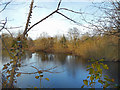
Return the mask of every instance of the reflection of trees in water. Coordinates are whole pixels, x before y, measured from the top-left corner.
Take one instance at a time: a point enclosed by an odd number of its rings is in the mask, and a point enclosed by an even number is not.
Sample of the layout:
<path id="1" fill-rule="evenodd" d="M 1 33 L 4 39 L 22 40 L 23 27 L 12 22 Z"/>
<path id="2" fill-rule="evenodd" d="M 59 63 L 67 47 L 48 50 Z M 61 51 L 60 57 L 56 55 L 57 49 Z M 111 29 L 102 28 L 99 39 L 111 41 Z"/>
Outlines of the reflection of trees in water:
<path id="1" fill-rule="evenodd" d="M 66 63 L 67 55 L 65 54 L 55 54 L 54 58 L 55 60 L 56 61 L 57 61 L 63 65 Z"/>
<path id="2" fill-rule="evenodd" d="M 75 77 L 77 73 L 80 68 L 80 67 L 84 67 L 84 65 L 88 63 L 87 60 L 82 60 L 81 57 L 72 55 L 62 54 L 51 54 L 40 52 L 39 52 L 36 54 L 39 61 L 40 59 L 43 63 L 47 61 L 50 62 L 52 61 L 53 63 L 56 62 L 58 62 L 55 64 L 59 64 L 64 65 L 67 70 L 67 73 L 73 76 L 74 77 Z"/>
<path id="3" fill-rule="evenodd" d="M 7 63 L 9 61 L 10 61 L 9 55 L 7 51 L 3 50 L 2 53 L 2 64 Z M 32 53 L 28 51 L 26 51 L 22 57 L 22 61 L 25 60 L 30 60 L 28 59 L 32 58 Z"/>
<path id="4" fill-rule="evenodd" d="M 45 61 L 53 61 L 54 59 L 54 54 L 51 54 L 43 52 L 37 52 L 36 55 L 39 61 L 40 60 L 44 62 Z"/>
<path id="5" fill-rule="evenodd" d="M 2 50 L 2 64 L 3 64 L 9 61 L 9 55 L 7 51 L 6 50 Z"/>
<path id="6" fill-rule="evenodd" d="M 78 77 L 76 76 L 80 74 L 77 74 L 82 71 L 82 72 L 85 71 L 86 71 L 86 66 L 88 63 L 88 61 L 87 60 L 83 60 L 81 57 L 72 55 L 62 54 L 51 54 L 42 52 L 38 52 L 33 54 L 30 52 L 26 52 L 23 57 L 22 60 L 25 61 L 26 61 L 26 64 L 30 58 L 34 59 L 35 62 L 36 60 L 40 61 L 40 63 L 38 62 L 35 63 L 38 64 L 40 66 L 42 66 L 46 68 L 45 66 L 49 64 L 47 64 L 48 62 L 51 66 L 51 64 L 55 65 L 59 65 L 58 64 L 62 66 L 64 68 L 65 68 L 66 71 L 64 71 L 68 73 L 67 74 L 73 77 Z M 105 72 L 107 75 L 113 77 L 111 78 L 115 78 L 115 80 L 120 80 L 120 79 L 117 78 L 120 78 L 115 76 L 120 75 L 117 68 L 118 68 L 118 64 L 111 62 L 113 63 L 109 62 L 107 63 L 106 63 L 109 67 L 110 72 L 108 71 L 107 73 L 105 70 Z M 3 59 L 9 58 L 8 57 L 4 52 L 3 57 Z M 47 63 L 44 63 L 45 62 L 47 61 Z M 5 60 L 4 61 L 5 63 Z"/>
<path id="7" fill-rule="evenodd" d="M 106 72 L 103 74 L 108 74 L 106 75 L 110 76 L 110 78 L 114 78 L 115 79 L 115 83 L 116 83 L 120 82 L 120 75 L 119 68 L 120 62 L 105 62 L 105 64 L 107 64 L 109 68 L 109 70 L 105 70 L 104 72 Z"/>
<path id="8" fill-rule="evenodd" d="M 36 53 L 38 60 L 44 61 L 48 61 L 49 60 L 48 55 L 47 53 L 43 52 L 38 52 Z"/>
<path id="9" fill-rule="evenodd" d="M 28 59 L 28 60 L 32 58 L 32 52 L 28 51 L 26 51 L 22 57 L 22 60 Z"/>
<path id="10" fill-rule="evenodd" d="M 36 54 L 38 61 L 42 61 L 43 63 L 47 61 L 50 62 L 54 62 L 52 63 L 56 62 L 56 66 L 58 64 L 64 65 L 67 70 L 68 74 L 73 75 L 71 76 L 75 77 L 77 73 L 80 68 L 81 67 L 85 67 L 85 64 L 89 63 L 86 61 L 88 60 L 84 60 L 80 58 L 82 57 L 72 55 L 64 54 L 50 54 L 42 52 L 37 52 Z"/>

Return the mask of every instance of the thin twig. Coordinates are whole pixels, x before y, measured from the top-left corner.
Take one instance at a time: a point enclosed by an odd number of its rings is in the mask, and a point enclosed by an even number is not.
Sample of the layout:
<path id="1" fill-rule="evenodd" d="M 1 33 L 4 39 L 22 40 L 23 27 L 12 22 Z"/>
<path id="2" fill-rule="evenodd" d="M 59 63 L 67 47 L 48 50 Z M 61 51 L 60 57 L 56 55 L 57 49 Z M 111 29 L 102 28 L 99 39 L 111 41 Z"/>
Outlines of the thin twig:
<path id="1" fill-rule="evenodd" d="M 36 69 L 38 71 L 40 70 L 33 66 L 30 66 Z"/>
<path id="2" fill-rule="evenodd" d="M 67 8 L 61 8 L 58 10 L 64 10 L 68 11 L 79 14 L 84 14 L 82 12 L 78 12 Z"/>
<path id="3" fill-rule="evenodd" d="M 1 31 L 4 29 L 7 22 L 7 18 L 6 16 L 5 21 L 6 22 L 2 23 L 3 25 L 1 29 L 0 30 Z"/>
<path id="4" fill-rule="evenodd" d="M 11 3 L 12 0 L 9 2 L 7 2 L 2 10 L 0 10 L 0 13 L 5 10 L 7 6 Z"/>
<path id="5" fill-rule="evenodd" d="M 0 10 L 0 13 L 5 10 L 5 9 L 8 5 L 9 4 L 11 3 L 9 2 L 7 2 L 2 10 Z"/>
<path id="6" fill-rule="evenodd" d="M 49 69 L 45 70 L 40 70 L 39 71 L 36 67 L 32 66 L 33 67 L 38 70 L 36 72 L 29 72 L 31 73 L 27 72 L 29 73 L 20 72 L 16 72 L 16 73 L 27 74 L 34 74 L 38 73 L 38 71 L 44 72 L 55 73 L 62 73 L 60 72 L 53 72 L 49 70 L 51 70 L 56 68 L 57 67 L 53 67 Z"/>
<path id="7" fill-rule="evenodd" d="M 6 28 L 5 28 L 7 32 L 8 30 L 8 32 L 11 36 L 13 39 L 13 36 L 11 32 Z"/>
<path id="8" fill-rule="evenodd" d="M 61 1 L 63 0 L 60 0 L 58 4 L 57 10 L 58 10 L 61 4 Z"/>
<path id="9" fill-rule="evenodd" d="M 56 12 L 61 15 L 67 19 L 77 24 L 81 24 L 78 22 L 77 22 L 74 20 L 61 13 L 60 12 Z"/>

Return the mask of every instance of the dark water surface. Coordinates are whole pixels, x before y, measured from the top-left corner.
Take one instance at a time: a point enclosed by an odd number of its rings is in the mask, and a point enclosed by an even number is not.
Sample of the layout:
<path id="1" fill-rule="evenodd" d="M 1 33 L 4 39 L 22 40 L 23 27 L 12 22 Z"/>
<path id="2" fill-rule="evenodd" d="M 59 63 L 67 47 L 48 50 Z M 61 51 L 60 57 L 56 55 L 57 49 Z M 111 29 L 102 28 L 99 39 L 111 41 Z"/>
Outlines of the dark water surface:
<path id="1" fill-rule="evenodd" d="M 76 56 L 69 55 L 65 54 L 51 54 L 40 52 L 38 53 L 26 53 L 22 60 L 22 67 L 20 67 L 20 71 L 23 72 L 27 73 L 28 72 L 36 72 L 37 70 L 30 66 L 33 66 L 39 69 L 40 70 L 47 70 L 53 67 L 57 67 L 55 68 L 50 70 L 50 72 L 43 72 L 43 77 L 40 82 L 40 79 L 36 79 L 35 76 L 39 75 L 37 74 L 23 74 L 19 77 L 17 77 L 17 83 L 15 85 L 16 87 L 21 88 L 32 88 L 36 87 L 41 88 L 39 87 L 50 88 L 80 88 L 83 84 L 83 80 L 87 79 L 88 73 L 90 72 L 86 71 L 86 66 L 89 64 L 87 60 L 82 60 L 80 57 Z M 113 78 L 115 79 L 115 83 L 118 83 L 118 62 L 105 62 L 109 67 L 109 71 L 103 70 L 103 75 L 107 75 L 111 78 Z M 8 62 L 9 58 L 3 55 L 2 62 L 2 64 L 6 64 L 4 63 Z M 98 83 L 96 83 L 95 86 L 95 88 L 99 88 L 102 86 Z M 49 78 L 49 81 L 45 79 L 45 78 Z"/>

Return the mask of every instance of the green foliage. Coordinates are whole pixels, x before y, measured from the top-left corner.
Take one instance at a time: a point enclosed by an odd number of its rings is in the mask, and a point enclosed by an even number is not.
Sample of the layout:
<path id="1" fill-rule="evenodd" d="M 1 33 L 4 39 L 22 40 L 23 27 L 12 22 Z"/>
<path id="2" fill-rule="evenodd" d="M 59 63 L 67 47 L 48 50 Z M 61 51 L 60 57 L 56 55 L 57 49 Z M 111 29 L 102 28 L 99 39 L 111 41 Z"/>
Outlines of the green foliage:
<path id="1" fill-rule="evenodd" d="M 113 80 L 115 79 L 111 79 L 106 75 L 104 75 L 104 80 L 102 80 L 103 75 L 103 71 L 102 73 L 103 69 L 109 70 L 108 69 L 110 68 L 106 65 L 108 64 L 101 63 L 105 60 L 103 59 L 101 59 L 97 61 L 97 60 L 90 59 L 92 60 L 88 62 L 92 62 L 90 63 L 92 64 L 87 66 L 87 71 L 89 71 L 89 76 L 87 76 L 87 80 L 83 80 L 84 84 L 84 85 L 80 87 L 82 88 L 86 85 L 87 86 L 91 86 L 89 87 L 94 88 L 95 83 L 97 83 L 97 82 L 102 84 L 102 87 L 105 88 L 110 87 L 108 86 L 112 86 L 114 85 L 110 83 L 115 81 Z"/>

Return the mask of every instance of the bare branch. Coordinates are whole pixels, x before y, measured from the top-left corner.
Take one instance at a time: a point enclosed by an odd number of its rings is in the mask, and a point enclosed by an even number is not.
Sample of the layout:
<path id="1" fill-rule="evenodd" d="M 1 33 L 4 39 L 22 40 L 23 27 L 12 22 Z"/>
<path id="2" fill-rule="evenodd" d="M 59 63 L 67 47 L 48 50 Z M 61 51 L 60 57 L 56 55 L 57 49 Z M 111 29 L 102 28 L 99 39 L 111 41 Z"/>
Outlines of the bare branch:
<path id="1" fill-rule="evenodd" d="M 63 0 L 60 0 L 58 4 L 57 10 L 58 10 L 61 4 L 61 1 Z"/>
<path id="2" fill-rule="evenodd" d="M 89 29 L 93 29 L 93 28 L 83 25 L 79 22 L 76 21 L 72 19 L 60 12 L 56 12 L 59 14 L 69 20 L 76 24 Z M 82 14 L 82 13 L 79 12 L 79 14 L 83 15 Z M 71 11 L 74 12 L 75 14 L 75 11 Z M 77 11 L 76 13 L 78 13 Z"/>
<path id="3" fill-rule="evenodd" d="M 18 27 L 8 27 L 7 29 L 17 29 L 17 28 L 21 28 L 22 26 L 18 26 Z M 6 28 L 5 28 L 6 29 Z"/>
<path id="4" fill-rule="evenodd" d="M 28 31 L 29 31 L 35 26 L 43 21 L 51 16 L 59 10 L 56 10 L 54 11 L 47 16 L 42 19 L 34 24 L 29 28 L 28 29 L 25 33 L 26 35 Z"/>
<path id="5" fill-rule="evenodd" d="M 61 8 L 58 10 L 64 10 L 68 11 L 79 14 L 84 14 L 82 12 L 78 12 L 70 9 L 65 8 Z"/>
<path id="6" fill-rule="evenodd" d="M 0 13 L 5 10 L 7 6 L 11 3 L 12 0 L 8 2 L 7 2 L 2 10 L 0 10 Z"/>
<path id="7" fill-rule="evenodd" d="M 1 29 L 0 30 L 1 31 L 4 29 L 7 22 L 7 18 L 6 18 L 4 23 L 2 23 L 3 25 Z"/>
<path id="8" fill-rule="evenodd" d="M 54 14 L 58 11 L 62 0 L 59 1 L 59 3 L 58 2 L 57 9 L 39 21 L 34 24 L 30 28 L 28 28 L 28 24 L 30 19 L 30 17 L 28 16 L 28 19 L 26 24 L 26 27 L 24 31 L 23 36 L 25 36 L 25 34 L 27 34 L 28 31 L 30 31 L 35 26 L 42 22 L 42 21 L 46 20 L 48 18 Z M 30 9 L 31 10 L 29 13 L 29 14 L 31 14 L 32 9 Z M 31 8 L 33 7 L 32 3 L 31 3 Z M 28 28 L 28 29 L 27 28 Z"/>
<path id="9" fill-rule="evenodd" d="M 57 66 L 49 68 L 49 69 L 44 70 L 40 70 L 39 71 L 36 67 L 32 66 L 34 68 L 38 70 L 36 72 L 29 72 L 31 73 L 27 72 L 29 73 L 21 72 L 17 72 L 15 73 L 27 74 L 34 74 L 38 73 L 38 71 L 44 72 L 55 73 L 62 73 L 60 72 L 55 72 L 49 71 L 55 69 Z"/>
<path id="10" fill-rule="evenodd" d="M 33 66 L 30 66 L 36 69 L 38 71 L 40 70 Z"/>
<path id="11" fill-rule="evenodd" d="M 67 19 L 77 24 L 81 24 L 72 19 L 63 14 L 59 12 L 56 12 L 61 15 Z"/>
<path id="12" fill-rule="evenodd" d="M 11 36 L 13 39 L 13 36 L 11 32 L 6 28 L 5 28 Z"/>
<path id="13" fill-rule="evenodd" d="M 30 19 L 32 12 L 32 11 L 34 0 L 32 0 L 30 7 L 29 13 L 28 16 L 27 21 L 24 32 L 23 31 L 23 35 L 24 37 L 27 32 L 28 27 Z"/>
<path id="14" fill-rule="evenodd" d="M 28 73 L 22 72 L 17 72 L 15 73 L 27 74 L 35 74 L 39 72 L 32 72 Z M 54 73 L 62 73 L 60 72 L 52 72 L 48 70 L 41 70 L 41 72 L 45 72 Z"/>

